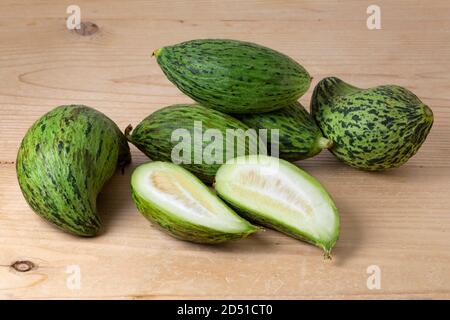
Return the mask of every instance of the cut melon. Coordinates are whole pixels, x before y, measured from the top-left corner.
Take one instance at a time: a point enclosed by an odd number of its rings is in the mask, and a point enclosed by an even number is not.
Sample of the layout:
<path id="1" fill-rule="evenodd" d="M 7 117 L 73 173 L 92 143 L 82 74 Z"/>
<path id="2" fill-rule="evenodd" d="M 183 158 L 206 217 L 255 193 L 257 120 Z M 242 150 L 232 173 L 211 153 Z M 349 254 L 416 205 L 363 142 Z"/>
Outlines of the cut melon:
<path id="1" fill-rule="evenodd" d="M 331 197 L 320 183 L 313 177 L 293 164 L 277 158 L 260 155 L 252 155 L 229 160 L 226 164 L 222 165 L 216 175 L 215 188 L 220 196 L 234 207 L 243 217 L 260 224 L 277 230 L 301 240 L 311 243 L 323 249 L 328 257 L 339 236 L 340 221 L 337 209 Z"/>
<path id="2" fill-rule="evenodd" d="M 217 243 L 245 237 L 259 229 L 240 217 L 195 176 L 186 170 L 174 164 L 166 162 L 151 162 L 138 166 L 133 172 L 131 180 L 132 197 L 138 209 L 146 218 L 160 226 L 170 234 L 180 239 L 200 243 Z"/>

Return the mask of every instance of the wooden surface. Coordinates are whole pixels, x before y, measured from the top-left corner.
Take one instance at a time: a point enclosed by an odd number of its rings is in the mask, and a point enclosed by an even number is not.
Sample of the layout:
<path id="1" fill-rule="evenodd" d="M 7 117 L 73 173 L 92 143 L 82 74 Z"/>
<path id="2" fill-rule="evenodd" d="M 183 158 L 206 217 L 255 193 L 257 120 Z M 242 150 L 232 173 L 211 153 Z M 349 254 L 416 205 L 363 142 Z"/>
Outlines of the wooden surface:
<path id="1" fill-rule="evenodd" d="M 381 8 L 382 30 L 368 30 L 366 10 L 371 1 L 165 1 L 33 1 L 1 0 L 0 9 L 0 298 L 363 298 L 450 298 L 450 1 L 375 1 Z M 280 50 L 301 62 L 314 77 L 313 86 L 323 77 L 333 75 L 361 87 L 393 83 L 409 88 L 431 107 L 435 115 L 435 125 L 419 153 L 402 168 L 378 174 L 354 170 L 338 162 L 327 152 L 299 164 L 323 183 L 334 197 L 341 214 L 342 228 L 332 261 L 324 261 L 320 250 L 272 231 L 267 231 L 245 240 L 218 246 L 201 246 L 175 240 L 151 226 L 136 210 L 129 195 L 129 177 L 133 167 L 148 160 L 133 147 L 133 163 L 124 175 L 117 174 L 100 195 L 99 204 L 105 228 L 103 234 L 93 239 L 80 239 L 60 232 L 34 215 L 20 193 L 15 174 L 15 158 L 19 144 L 28 127 L 45 112 L 60 104 L 85 104 L 103 111 L 123 128 L 130 123 L 135 125 L 151 112 L 170 104 L 190 101 L 166 80 L 150 53 L 157 48 L 185 40 L 209 37 L 248 40 Z M 82 20 L 98 24 L 98 32 L 84 36 L 66 29 L 66 7 L 74 2 L 81 7 Z M 381 271 L 381 289 L 368 290 L 367 284 L 367 267 L 377 265 Z M 67 285 L 70 265 L 79 266 L 81 274 L 80 290 Z M 300 100 L 307 106 L 313 87 Z M 33 265 L 21 264 L 11 267 L 16 261 L 27 261 Z M 15 270 L 31 268 L 27 273 Z"/>

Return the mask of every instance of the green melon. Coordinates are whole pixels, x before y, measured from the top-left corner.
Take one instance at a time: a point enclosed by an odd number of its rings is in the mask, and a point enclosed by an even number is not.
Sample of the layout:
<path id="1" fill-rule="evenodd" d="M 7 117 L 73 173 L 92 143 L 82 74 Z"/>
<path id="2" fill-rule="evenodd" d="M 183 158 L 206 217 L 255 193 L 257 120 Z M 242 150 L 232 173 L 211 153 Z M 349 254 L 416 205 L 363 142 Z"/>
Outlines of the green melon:
<path id="1" fill-rule="evenodd" d="M 103 186 L 113 174 L 117 167 L 123 167 L 132 160 L 126 139 L 114 122 L 103 114 L 89 107 L 78 105 L 68 105 L 55 108 L 37 120 L 27 132 L 21 143 L 17 157 L 16 167 L 19 184 L 26 201 L 37 214 L 63 230 L 79 236 L 95 236 L 100 228 L 100 221 L 96 206 L 96 199 Z"/>
<path id="2" fill-rule="evenodd" d="M 229 160 L 218 170 L 214 186 L 219 195 L 236 209 L 239 214 L 255 223 L 275 229 L 293 237 L 313 244 L 323 249 L 326 257 L 330 257 L 331 251 L 339 237 L 340 221 L 338 211 L 331 197 L 320 183 L 313 177 L 293 164 L 278 158 L 260 155 L 251 155 Z"/>
<path id="3" fill-rule="evenodd" d="M 183 92 L 197 102 L 205 106 L 227 113 L 241 114 L 266 112 L 276 110 L 296 101 L 306 92 L 310 85 L 311 77 L 302 66 L 287 56 L 271 49 L 256 44 L 234 40 L 214 39 L 206 39 L 202 40 L 194 40 L 158 49 L 154 53 L 161 68 L 169 80 L 173 83 Z"/>
<path id="4" fill-rule="evenodd" d="M 155 112 L 138 124 L 133 131 L 130 125 L 126 131 L 126 135 L 130 142 L 154 161 L 170 161 L 180 165 L 192 172 L 205 182 L 211 183 L 218 169 L 227 159 L 246 154 L 257 153 L 259 145 L 259 138 L 256 131 L 251 129 L 246 125 L 231 116 L 222 113 L 196 104 L 181 104 L 165 107 Z M 216 134 L 224 138 L 219 145 L 215 138 Z M 221 149 L 213 147 L 220 145 Z M 229 135 L 227 130 L 231 130 Z"/>
<path id="5" fill-rule="evenodd" d="M 156 161 L 138 166 L 133 172 L 131 180 L 132 197 L 138 209 L 147 219 L 156 224 L 169 234 L 179 239 L 193 242 L 213 244 L 246 237 L 259 229 L 240 217 L 228 207 L 205 185 L 192 174 L 181 167 L 171 163 Z"/>
<path id="6" fill-rule="evenodd" d="M 314 90 L 311 102 L 311 112 L 326 138 L 334 141 L 334 145 L 330 150 L 337 158 L 354 167 L 366 170 L 375 171 L 398 167 L 407 162 L 419 149 L 425 140 L 433 124 L 433 114 L 430 108 L 420 101 L 418 97 L 408 90 L 402 87 L 394 85 L 385 85 L 367 89 L 362 89 L 352 86 L 337 78 L 332 77 L 324 79 L 318 83 Z"/>
<path id="7" fill-rule="evenodd" d="M 300 103 L 294 102 L 288 106 L 276 111 L 260 114 L 250 114 L 237 116 L 237 118 L 253 129 L 268 129 L 268 145 L 278 148 L 279 157 L 291 161 L 296 161 L 312 157 L 321 152 L 324 148 L 328 148 L 332 146 L 332 141 L 323 137 L 322 133 L 311 116 Z M 273 129 L 278 130 L 278 143 L 275 139 L 271 139 Z M 274 150 L 270 150 L 272 157 L 274 154 Z"/>

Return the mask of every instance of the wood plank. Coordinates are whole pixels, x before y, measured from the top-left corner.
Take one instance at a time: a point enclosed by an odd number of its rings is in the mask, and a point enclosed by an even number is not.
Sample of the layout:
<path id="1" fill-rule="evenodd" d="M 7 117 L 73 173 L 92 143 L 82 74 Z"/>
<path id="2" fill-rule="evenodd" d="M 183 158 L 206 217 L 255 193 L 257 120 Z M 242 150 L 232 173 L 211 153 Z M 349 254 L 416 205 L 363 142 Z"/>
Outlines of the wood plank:
<path id="1" fill-rule="evenodd" d="M 8 298 L 101 297 L 175 297 L 179 296 L 222 297 L 228 296 L 245 297 L 360 297 L 373 296 L 366 286 L 366 268 L 371 265 L 379 265 L 382 271 L 382 289 L 372 294 L 388 297 L 407 297 L 413 295 L 440 297 L 448 296 L 449 273 L 448 268 L 450 261 L 448 226 L 450 222 L 447 209 L 434 200 L 445 196 L 448 185 L 448 168 L 444 173 L 428 168 L 417 170 L 413 167 L 396 170 L 388 175 L 378 175 L 353 170 L 339 165 L 318 167 L 314 165 L 304 167 L 322 181 L 334 197 L 341 211 L 342 231 L 331 262 L 324 261 L 318 249 L 269 230 L 248 239 L 219 246 L 202 246 L 174 240 L 149 224 L 136 210 L 129 195 L 128 186 L 130 169 L 123 175 L 117 174 L 102 193 L 99 202 L 105 227 L 103 234 L 95 239 L 80 239 L 60 232 L 33 214 L 21 197 L 13 165 L 2 165 L 1 170 L 1 217 L 0 232 L 3 244 L 0 259 L 0 296 Z M 80 265 L 82 275 L 81 290 L 73 291 L 66 288 L 66 268 L 71 265 Z M 38 265 L 36 269 L 26 273 L 16 273 L 10 267 L 11 263 L 27 259 Z M 430 187 L 425 191 L 416 187 L 418 181 Z M 136 164 L 146 159 L 140 157 Z"/>
<path id="2" fill-rule="evenodd" d="M 76 1 L 82 11 L 82 19 L 99 25 L 99 32 L 90 36 L 82 36 L 65 28 L 66 4 L 58 1 L 21 1 L 3 0 L 0 6 L 0 188 L 0 298 L 130 298 L 134 299 L 185 298 L 450 298 L 450 198 L 450 60 L 450 3 L 446 1 L 377 1 L 382 10 L 382 30 L 370 31 L 366 28 L 366 3 L 358 1 L 199 1 L 195 3 L 188 1 Z M 133 164 L 124 175 L 117 173 L 101 194 L 99 204 L 105 227 L 101 236 L 91 239 L 82 239 L 67 235 L 50 226 L 32 213 L 22 196 L 16 180 L 14 164 L 18 146 L 28 127 L 45 112 L 60 104 L 82 103 L 97 108 L 112 118 L 122 128 L 137 123 L 153 111 L 170 104 L 191 101 L 167 81 L 150 54 L 156 48 L 190 39 L 206 37 L 232 38 L 253 41 L 284 52 L 302 63 L 314 77 L 312 87 L 324 76 L 334 75 L 362 87 L 391 83 L 402 85 L 412 90 L 432 108 L 435 115 L 435 123 L 427 141 L 417 155 L 401 168 L 383 173 L 367 173 L 349 168 L 325 152 L 318 157 L 298 163 L 323 182 L 335 199 L 341 213 L 342 231 L 332 261 L 324 261 L 319 250 L 270 230 L 241 241 L 218 246 L 196 245 L 175 240 L 151 226 L 137 211 L 129 195 L 129 176 L 133 167 L 148 160 L 133 147 Z M 378 265 L 382 273 L 381 290 L 369 290 L 366 285 L 369 265 Z M 82 277 L 80 291 L 67 288 L 69 265 L 79 265 Z M 28 272 L 17 272 L 10 266 L 17 261 L 32 261 L 36 266 Z M 300 100 L 308 106 L 312 89 Z"/>

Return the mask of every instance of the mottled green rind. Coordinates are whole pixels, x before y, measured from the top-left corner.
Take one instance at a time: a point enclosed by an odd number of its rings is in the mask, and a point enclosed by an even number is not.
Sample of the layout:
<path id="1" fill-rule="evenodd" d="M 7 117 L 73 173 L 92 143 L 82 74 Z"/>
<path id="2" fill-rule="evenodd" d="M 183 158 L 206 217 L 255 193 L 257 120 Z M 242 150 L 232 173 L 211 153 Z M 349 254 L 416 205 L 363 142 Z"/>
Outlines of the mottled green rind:
<path id="1" fill-rule="evenodd" d="M 279 129 L 278 143 L 279 157 L 291 161 L 296 161 L 312 157 L 320 153 L 323 149 L 331 146 L 333 142 L 324 138 L 320 130 L 311 116 L 300 103 L 294 102 L 288 106 L 276 111 L 260 114 L 249 114 L 237 116 L 239 119 L 250 127 L 256 129 L 267 129 L 268 144 L 272 143 L 270 130 Z M 271 156 L 275 155 L 271 151 Z"/>
<path id="2" fill-rule="evenodd" d="M 331 197 L 322 185 L 313 177 L 293 164 L 286 161 L 280 160 L 280 165 L 288 166 L 293 172 L 293 174 L 299 174 L 309 180 L 314 186 L 320 190 L 324 197 L 329 202 L 333 209 L 337 223 L 335 228 L 335 232 L 332 238 L 328 240 L 318 239 L 307 233 L 291 225 L 286 223 L 280 219 L 276 220 L 265 216 L 263 212 L 251 210 L 246 203 L 242 203 L 236 202 L 233 198 L 221 192 L 220 187 L 216 183 L 215 187 L 218 194 L 228 204 L 240 215 L 246 219 L 259 225 L 276 230 L 294 238 L 314 245 L 324 250 L 324 254 L 326 258 L 331 258 L 331 251 L 339 238 L 340 230 L 340 220 L 339 213 Z M 252 199 L 247 200 L 252 202 Z"/>
<path id="3" fill-rule="evenodd" d="M 215 39 L 206 39 L 202 40 L 194 40 L 158 49 L 154 53 L 161 68 L 169 80 L 173 83 L 183 92 L 197 102 L 205 106 L 227 113 L 234 113 L 234 114 L 267 112 L 279 109 L 295 101 L 307 91 L 310 85 L 311 78 L 307 71 L 299 64 L 287 56 L 271 49 L 251 43 L 233 40 Z"/>
<path id="4" fill-rule="evenodd" d="M 350 85 L 337 78 L 331 77 L 321 80 L 314 90 L 311 102 L 311 112 L 317 123 L 326 137 L 334 141 L 334 145 L 330 150 L 336 157 L 353 167 L 366 170 L 375 171 L 398 167 L 407 162 L 418 150 L 426 138 L 433 124 L 433 114 L 430 108 L 425 105 L 413 93 L 402 87 L 393 85 L 387 85 L 366 89 L 360 89 Z"/>
<path id="5" fill-rule="evenodd" d="M 194 150 L 197 149 L 199 155 L 211 143 L 207 140 L 201 144 L 194 143 L 194 121 L 201 121 L 202 125 L 202 134 L 208 129 L 218 129 L 223 135 L 225 140 L 227 128 L 235 130 L 240 129 L 244 132 L 250 128 L 233 117 L 211 109 L 195 104 L 180 104 L 166 107 L 155 112 L 143 120 L 132 132 L 128 137 L 129 141 L 150 158 L 155 161 L 172 161 L 171 155 L 173 149 L 181 140 L 172 142 L 172 133 L 178 129 L 186 129 L 192 138 L 191 143 L 191 163 L 187 164 L 181 163 L 180 165 L 193 173 L 203 181 L 207 183 L 212 183 L 215 175 L 221 164 L 227 160 L 227 151 L 234 156 L 238 155 L 236 148 L 237 144 L 236 140 L 234 151 L 230 143 L 224 143 L 222 161 L 219 163 L 208 164 L 203 161 L 198 164 L 194 163 Z M 249 154 L 252 149 L 257 150 L 257 137 L 254 133 L 252 140 L 248 139 L 245 148 L 245 154 Z"/>
<path id="6" fill-rule="evenodd" d="M 217 230 L 189 222 L 178 217 L 163 209 L 149 199 L 142 198 L 131 183 L 131 191 L 132 197 L 136 206 L 143 216 L 153 223 L 159 226 L 164 231 L 178 239 L 198 243 L 211 244 L 215 244 L 244 238 L 257 231 L 261 229 L 253 225 L 242 219 L 242 223 L 247 224 L 247 230 L 244 232 L 238 232 L 234 233 Z M 205 192 L 212 192 L 205 187 Z M 223 201 L 215 195 L 218 201 Z M 230 214 L 236 214 L 230 209 Z M 197 179 L 194 175 L 190 179 Z"/>
<path id="7" fill-rule="evenodd" d="M 111 177 L 118 166 L 122 167 L 131 161 L 129 149 L 126 139 L 114 122 L 103 114 L 89 107 L 78 105 L 67 105 L 58 107 L 47 113 L 33 124 L 24 137 L 18 152 L 16 166 L 19 185 L 26 200 L 33 210 L 40 216 L 65 231 L 80 236 L 95 236 L 100 228 L 100 220 L 97 214 L 96 203 L 96 198 L 106 181 Z"/>

